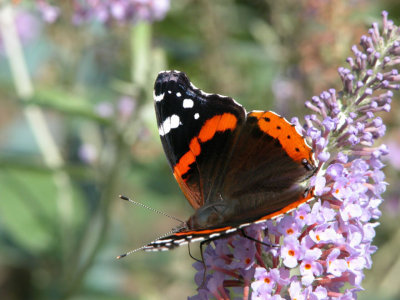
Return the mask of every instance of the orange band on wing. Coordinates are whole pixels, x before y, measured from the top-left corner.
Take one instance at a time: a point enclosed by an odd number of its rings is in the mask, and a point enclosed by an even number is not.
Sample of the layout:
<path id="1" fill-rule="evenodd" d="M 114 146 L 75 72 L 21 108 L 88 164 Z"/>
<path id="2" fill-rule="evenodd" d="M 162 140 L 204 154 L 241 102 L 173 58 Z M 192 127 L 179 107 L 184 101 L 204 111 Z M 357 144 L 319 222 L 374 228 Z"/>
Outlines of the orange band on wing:
<path id="1" fill-rule="evenodd" d="M 180 177 L 189 171 L 191 164 L 195 162 L 196 156 L 200 155 L 201 151 L 201 147 L 200 143 L 206 142 L 213 138 L 216 132 L 222 132 L 228 130 L 235 130 L 237 123 L 237 117 L 230 113 L 223 113 L 225 114 L 215 116 L 205 122 L 200 131 L 198 135 L 191 140 L 189 144 L 189 148 L 190 150 L 183 155 L 175 166 L 174 169 L 174 175 Z"/>
<path id="2" fill-rule="evenodd" d="M 290 157 L 294 160 L 300 164 L 304 158 L 311 162 L 312 153 L 312 149 L 306 144 L 304 139 L 288 121 L 272 112 L 253 112 L 249 114 L 249 117 L 256 117 L 258 120 L 258 125 L 261 130 L 275 139 L 278 139 L 283 148 Z"/>
<path id="3" fill-rule="evenodd" d="M 222 232 L 230 229 L 234 227 L 228 226 L 225 227 L 212 229 L 197 230 L 189 231 L 178 232 L 173 235 L 177 236 L 198 235 L 211 234 L 213 233 Z"/>
<path id="4" fill-rule="evenodd" d="M 189 166 L 194 162 L 195 162 L 196 158 L 193 153 L 190 150 L 184 154 L 180 159 L 178 163 L 174 168 L 174 175 L 176 175 L 180 176 L 188 172 L 190 168 Z"/>
<path id="5" fill-rule="evenodd" d="M 211 139 L 215 134 L 218 131 L 222 132 L 228 130 L 232 130 L 236 128 L 237 120 L 237 119 L 233 114 L 229 113 L 223 113 L 225 114 L 215 116 L 205 122 L 198 136 L 198 138 L 201 142 L 205 142 Z"/>
<path id="6" fill-rule="evenodd" d="M 189 145 L 189 147 L 194 156 L 198 156 L 201 152 L 201 147 L 199 141 L 197 137 L 196 137 L 192 139 Z"/>

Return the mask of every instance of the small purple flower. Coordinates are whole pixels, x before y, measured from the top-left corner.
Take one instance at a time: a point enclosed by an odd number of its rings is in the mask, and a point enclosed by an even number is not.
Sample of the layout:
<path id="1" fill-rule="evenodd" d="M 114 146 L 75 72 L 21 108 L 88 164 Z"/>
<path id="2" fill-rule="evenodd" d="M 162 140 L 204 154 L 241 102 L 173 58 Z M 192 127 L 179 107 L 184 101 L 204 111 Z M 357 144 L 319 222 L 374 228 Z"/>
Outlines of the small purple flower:
<path id="1" fill-rule="evenodd" d="M 238 250 L 234 252 L 234 256 L 233 261 L 231 265 L 232 268 L 240 268 L 246 270 L 247 270 L 253 266 L 255 262 L 254 260 L 255 256 L 256 249 L 254 243 L 250 240 L 249 239 L 240 237 L 240 238 L 233 241 L 233 247 Z"/>
<path id="2" fill-rule="evenodd" d="M 117 105 L 118 105 L 118 110 L 119 114 L 122 118 L 127 119 L 132 115 L 136 107 L 136 103 L 134 99 L 128 96 L 124 96 L 120 98 Z"/>
<path id="3" fill-rule="evenodd" d="M 314 281 L 315 277 L 321 275 L 323 271 L 323 267 L 322 266 L 318 261 L 322 254 L 322 252 L 319 248 L 316 248 L 312 249 L 306 250 L 304 257 L 300 265 L 300 272 L 302 276 L 301 280 L 303 285 L 307 286 L 311 285 Z"/>
<path id="4" fill-rule="evenodd" d="M 326 288 L 325 288 L 321 286 L 317 286 L 313 292 L 309 294 L 309 300 L 321 300 L 328 299 L 328 294 Z"/>
<path id="5" fill-rule="evenodd" d="M 223 286 L 223 282 L 225 278 L 225 276 L 223 273 L 217 272 L 216 272 L 214 276 L 208 280 L 207 284 L 207 288 L 215 298 L 221 298 L 221 296 L 225 298 L 224 296 L 226 295 L 225 290 Z"/>
<path id="6" fill-rule="evenodd" d="M 272 269 L 268 271 L 264 268 L 258 267 L 255 271 L 254 277 L 255 281 L 253 282 L 251 286 L 254 292 L 255 296 L 259 297 L 263 296 L 264 297 L 271 296 L 271 294 L 277 283 L 277 277 L 279 280 L 279 271 L 276 269 Z"/>
<path id="7" fill-rule="evenodd" d="M 323 224 L 318 226 L 317 226 L 312 230 L 309 232 L 309 236 L 313 241 L 316 245 L 321 243 L 323 244 L 327 243 L 340 242 L 343 240 L 343 236 L 339 233 L 338 233 L 336 229 L 333 225 L 327 224 Z"/>
<path id="8" fill-rule="evenodd" d="M 359 204 L 349 204 L 345 206 L 343 210 L 340 211 L 342 220 L 346 222 L 353 219 L 358 219 L 362 214 L 362 210 Z"/>
<path id="9" fill-rule="evenodd" d="M 303 228 L 304 225 L 307 224 L 309 225 L 314 223 L 314 220 L 313 220 L 309 223 L 307 223 L 307 217 L 309 214 L 311 210 L 310 206 L 308 204 L 304 204 L 295 211 L 294 214 L 295 221 L 299 227 Z"/>
<path id="10" fill-rule="evenodd" d="M 326 260 L 327 269 L 327 273 L 334 275 L 335 277 L 339 277 L 341 276 L 343 272 L 347 271 L 347 263 L 344 259 L 340 259 L 338 258 L 341 253 L 339 249 L 338 248 L 334 248 L 328 256 Z"/>
<path id="11" fill-rule="evenodd" d="M 98 156 L 98 152 L 96 147 L 94 145 L 90 144 L 84 144 L 79 148 L 78 153 L 79 158 L 84 162 L 88 164 L 92 164 L 93 163 L 97 160 Z"/>
<path id="12" fill-rule="evenodd" d="M 301 227 L 295 221 L 293 217 L 289 216 L 285 218 L 277 225 L 278 232 L 282 235 L 285 236 L 292 236 L 297 238 L 301 233 Z"/>
<path id="13" fill-rule="evenodd" d="M 357 287 L 361 287 L 361 283 L 363 278 L 364 278 L 363 270 L 366 266 L 366 260 L 364 257 L 358 256 L 353 257 L 355 258 L 351 257 L 347 258 L 346 261 L 348 267 L 350 284 Z"/>
<path id="14" fill-rule="evenodd" d="M 308 291 L 307 289 L 303 289 L 301 283 L 298 281 L 292 281 L 290 285 L 289 290 L 290 299 L 303 300 L 307 300 L 308 296 Z"/>
<path id="15" fill-rule="evenodd" d="M 298 260 L 300 260 L 302 256 L 302 250 L 299 243 L 298 239 L 290 236 L 285 238 L 284 244 L 282 248 L 281 249 L 281 258 L 283 259 L 283 263 L 286 267 L 291 268 L 293 268 L 297 266 L 298 262 Z"/>
<path id="16" fill-rule="evenodd" d="M 95 111 L 100 117 L 107 118 L 111 117 L 114 113 L 114 109 L 113 105 L 109 102 L 101 102 L 96 106 Z"/>
<path id="17" fill-rule="evenodd" d="M 343 175 L 344 168 L 343 164 L 335 163 L 333 164 L 331 164 L 327 169 L 326 174 L 331 178 L 329 179 L 335 180 L 339 178 Z"/>
<path id="18" fill-rule="evenodd" d="M 54 23 L 57 19 L 58 18 L 60 13 L 60 9 L 57 7 L 49 4 L 43 1 L 37 1 L 38 3 L 38 7 L 44 21 L 48 23 Z"/>
<path id="19" fill-rule="evenodd" d="M 338 123 L 338 119 L 336 118 L 332 118 L 328 116 L 328 117 L 325 118 L 322 123 L 324 127 L 325 127 L 327 131 L 331 131 L 335 129 L 336 128 Z"/>
<path id="20" fill-rule="evenodd" d="M 326 186 L 326 181 L 325 177 L 321 176 L 318 176 L 314 177 L 314 183 L 315 192 L 314 190 L 315 195 L 320 196 L 324 194 L 326 190 L 325 188 Z"/>

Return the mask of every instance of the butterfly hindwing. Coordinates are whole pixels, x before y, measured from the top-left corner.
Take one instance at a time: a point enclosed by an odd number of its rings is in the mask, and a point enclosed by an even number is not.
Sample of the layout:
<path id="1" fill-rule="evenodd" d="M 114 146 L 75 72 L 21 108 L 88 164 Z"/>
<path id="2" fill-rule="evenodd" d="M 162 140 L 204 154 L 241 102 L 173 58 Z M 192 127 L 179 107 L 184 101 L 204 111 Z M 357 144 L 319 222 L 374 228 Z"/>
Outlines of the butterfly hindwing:
<path id="1" fill-rule="evenodd" d="M 281 210 L 286 206 L 304 196 L 305 188 L 300 184 L 314 172 L 312 150 L 306 143 L 303 138 L 296 130 L 294 126 L 278 115 L 269 111 L 248 112 L 246 121 L 242 129 L 227 168 L 227 172 L 224 179 L 222 197 L 228 201 L 233 198 L 236 206 L 230 222 L 238 223 L 258 218 Z"/>

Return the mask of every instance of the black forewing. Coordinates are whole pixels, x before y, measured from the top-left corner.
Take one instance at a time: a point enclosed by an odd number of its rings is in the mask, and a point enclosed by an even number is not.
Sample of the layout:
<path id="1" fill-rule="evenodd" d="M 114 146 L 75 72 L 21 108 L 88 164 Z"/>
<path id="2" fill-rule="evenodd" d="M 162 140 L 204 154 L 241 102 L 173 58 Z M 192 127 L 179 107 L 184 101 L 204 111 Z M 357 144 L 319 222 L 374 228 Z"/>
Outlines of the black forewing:
<path id="1" fill-rule="evenodd" d="M 222 181 L 224 172 L 238 132 L 245 119 L 245 110 L 231 98 L 213 94 L 207 94 L 194 87 L 184 73 L 175 71 L 159 72 L 154 88 L 155 108 L 158 126 L 163 147 L 170 165 L 174 172 L 175 177 L 190 204 L 196 209 L 208 201 L 216 200 L 215 192 Z M 223 130 L 225 117 L 218 121 L 218 116 L 234 116 L 237 122 L 235 127 Z M 201 140 L 201 136 L 207 136 L 212 138 Z"/>

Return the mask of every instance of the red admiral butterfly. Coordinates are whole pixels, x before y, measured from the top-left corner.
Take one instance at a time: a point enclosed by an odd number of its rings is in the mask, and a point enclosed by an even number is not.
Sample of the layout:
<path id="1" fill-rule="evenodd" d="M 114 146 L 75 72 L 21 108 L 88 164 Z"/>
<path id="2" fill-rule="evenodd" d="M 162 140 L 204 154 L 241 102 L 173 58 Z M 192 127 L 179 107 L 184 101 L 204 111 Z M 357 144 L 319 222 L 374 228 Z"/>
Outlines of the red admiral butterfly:
<path id="1" fill-rule="evenodd" d="M 154 92 L 155 108 L 159 132 L 164 150 L 177 182 L 195 212 L 174 234 L 159 239 L 142 248 L 147 251 L 168 250 L 190 242 L 208 240 L 234 233 L 240 229 L 250 225 L 274 218 L 292 210 L 312 198 L 312 193 L 307 193 L 301 183 L 312 175 L 316 168 L 313 157 L 313 151 L 291 123 L 273 112 L 267 111 L 256 111 L 248 112 L 230 97 L 206 93 L 195 87 L 183 72 L 168 71 L 159 73 L 155 83 Z"/>

